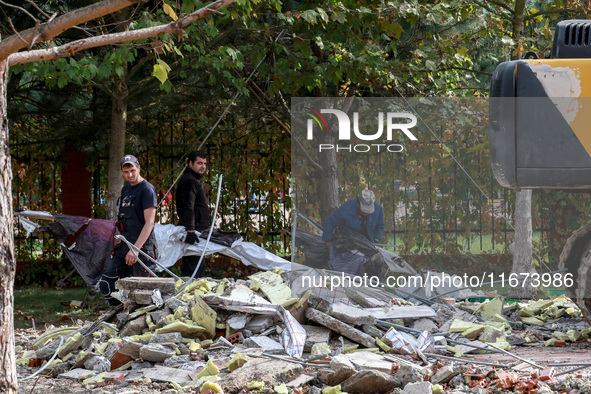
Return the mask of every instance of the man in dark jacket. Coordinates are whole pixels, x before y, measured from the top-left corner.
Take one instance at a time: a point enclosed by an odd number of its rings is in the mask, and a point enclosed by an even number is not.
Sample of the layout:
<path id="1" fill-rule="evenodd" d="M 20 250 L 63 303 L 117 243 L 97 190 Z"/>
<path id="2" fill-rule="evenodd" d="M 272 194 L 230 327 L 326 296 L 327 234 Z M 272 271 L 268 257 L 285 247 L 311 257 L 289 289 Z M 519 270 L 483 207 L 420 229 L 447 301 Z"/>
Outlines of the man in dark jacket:
<path id="1" fill-rule="evenodd" d="M 375 199 L 374 193 L 370 190 L 363 190 L 357 197 L 343 203 L 324 223 L 323 239 L 329 249 L 331 267 L 336 270 L 355 275 L 362 275 L 368 262 L 381 256 L 376 248 L 370 244 L 379 242 L 382 238 L 385 225 L 383 208 Z M 355 242 L 355 240 L 365 238 L 365 242 Z M 364 247 L 363 243 L 369 247 Z"/>
<path id="2" fill-rule="evenodd" d="M 179 218 L 179 225 L 184 226 L 187 232 L 185 242 L 189 244 L 194 244 L 199 242 L 197 231 L 201 232 L 209 227 L 210 218 L 209 199 L 207 191 L 204 188 L 200 181 L 207 169 L 207 156 L 202 152 L 198 151 L 194 151 L 189 154 L 187 166 L 178 184 L 176 194 L 176 202 L 177 214 Z M 185 256 L 182 263 L 181 276 L 191 276 L 195 270 L 199 260 L 199 256 Z M 196 278 L 204 276 L 205 266 L 206 265 L 202 264 L 195 276 Z"/>

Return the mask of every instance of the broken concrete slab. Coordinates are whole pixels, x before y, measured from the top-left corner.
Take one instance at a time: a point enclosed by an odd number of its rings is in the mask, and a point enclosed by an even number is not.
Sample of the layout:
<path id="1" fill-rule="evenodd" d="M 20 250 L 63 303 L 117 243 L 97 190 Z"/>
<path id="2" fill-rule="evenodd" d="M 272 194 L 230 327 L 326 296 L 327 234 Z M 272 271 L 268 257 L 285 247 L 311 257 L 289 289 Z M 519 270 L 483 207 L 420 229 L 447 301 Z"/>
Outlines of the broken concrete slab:
<path id="1" fill-rule="evenodd" d="M 439 331 L 439 329 L 433 320 L 426 318 L 420 318 L 413 323 L 411 327 L 415 330 L 422 332 L 425 331 L 432 333 L 435 333 Z"/>
<path id="2" fill-rule="evenodd" d="M 91 370 L 87 369 L 80 368 L 76 368 L 74 369 L 69 371 L 58 375 L 58 378 L 79 379 L 86 379 L 90 377 L 95 375 L 95 372 Z"/>
<path id="3" fill-rule="evenodd" d="M 168 358 L 172 357 L 176 355 L 176 351 L 166 346 L 158 344 L 150 344 L 140 347 L 140 356 L 143 360 L 153 362 L 164 362 Z"/>
<path id="4" fill-rule="evenodd" d="M 228 290 L 224 295 L 225 297 L 230 298 L 237 301 L 241 301 L 258 304 L 270 304 L 270 302 L 245 286 L 240 284 L 238 284 Z"/>
<path id="5" fill-rule="evenodd" d="M 243 387 L 246 382 L 257 381 L 261 381 L 270 386 L 278 385 L 284 382 L 289 382 L 301 374 L 303 370 L 303 366 L 298 364 L 280 360 L 272 359 L 258 358 L 250 360 L 240 368 L 221 378 L 217 383 L 223 387 Z"/>
<path id="6" fill-rule="evenodd" d="M 454 369 L 449 366 L 444 366 L 438 370 L 430 379 L 433 384 L 445 383 L 449 382 L 452 378 L 460 373 L 458 370 L 457 373 Z"/>
<path id="7" fill-rule="evenodd" d="M 261 348 L 268 352 L 275 354 L 283 354 L 284 350 L 283 346 L 278 342 L 268 337 L 264 336 L 253 336 L 244 340 L 244 345 L 248 347 Z"/>
<path id="8" fill-rule="evenodd" d="M 190 371 L 162 366 L 156 366 L 144 373 L 144 376 L 151 379 L 155 381 L 170 382 L 174 382 L 181 385 L 185 385 L 195 382 Z"/>
<path id="9" fill-rule="evenodd" d="M 180 343 L 182 340 L 182 334 L 179 332 L 169 332 L 171 333 L 156 334 L 152 335 L 152 336 L 149 341 L 150 344 L 159 343 L 159 344 L 170 343 Z"/>
<path id="10" fill-rule="evenodd" d="M 296 388 L 306 384 L 314 379 L 313 375 L 302 374 L 285 385 L 288 387 Z"/>
<path id="11" fill-rule="evenodd" d="M 385 393 L 391 391 L 396 387 L 400 387 L 400 383 L 396 376 L 386 373 L 374 370 L 364 370 L 356 373 L 341 384 L 342 390 L 348 393 Z"/>
<path id="12" fill-rule="evenodd" d="M 153 303 L 152 298 L 153 290 L 149 290 L 138 289 L 134 290 L 133 290 L 129 293 L 128 298 L 133 301 L 139 305 L 149 305 Z"/>
<path id="13" fill-rule="evenodd" d="M 375 346 L 375 339 L 361 331 L 354 328 L 324 313 L 310 307 L 306 312 L 306 317 L 311 320 L 332 330 L 366 347 L 370 348 Z"/>
<path id="14" fill-rule="evenodd" d="M 150 290 L 159 289 L 162 294 L 171 294 L 175 293 L 175 284 L 176 280 L 174 278 L 152 277 L 128 277 L 116 281 L 115 288 L 119 290 L 126 290 L 130 291 L 139 289 L 142 290 Z"/>
<path id="15" fill-rule="evenodd" d="M 345 289 L 348 298 L 354 301 L 361 306 L 365 308 L 378 308 L 390 306 L 392 303 L 387 300 L 383 300 L 372 297 L 352 287 Z"/>
<path id="16" fill-rule="evenodd" d="M 141 316 L 137 318 L 126 323 L 122 328 L 118 334 L 122 337 L 131 336 L 135 335 L 139 335 L 143 333 L 143 330 L 148 328 L 148 324 L 147 324 L 145 316 Z"/>
<path id="17" fill-rule="evenodd" d="M 349 353 L 344 355 L 351 363 L 357 370 L 364 370 L 369 369 L 379 371 L 386 373 L 390 373 L 392 368 L 392 362 L 384 359 L 382 355 L 371 352 L 363 351 L 359 351 L 361 352 Z"/>
<path id="18" fill-rule="evenodd" d="M 435 317 L 436 313 L 431 307 L 422 305 L 417 305 L 415 306 L 396 306 L 377 308 L 365 308 L 365 311 L 371 314 L 376 319 L 386 320 L 391 319 L 414 318 L 431 318 Z"/>
<path id="19" fill-rule="evenodd" d="M 338 319 L 343 322 L 358 325 L 368 324 L 372 325 L 375 324 L 375 317 L 371 313 L 364 309 L 351 306 L 338 302 L 330 305 L 328 312 L 329 315 Z"/>
<path id="20" fill-rule="evenodd" d="M 302 326 L 306 332 L 306 339 L 304 347 L 304 352 L 310 352 L 313 345 L 317 343 L 329 343 L 331 335 L 331 330 L 325 327 L 319 326 L 306 325 L 302 325 Z"/>
<path id="21" fill-rule="evenodd" d="M 229 317 L 226 321 L 226 323 L 231 329 L 236 330 L 242 330 L 246 325 L 251 318 L 251 316 L 247 314 L 242 313 L 238 313 Z"/>
<path id="22" fill-rule="evenodd" d="M 246 329 L 251 331 L 256 334 L 260 334 L 267 329 L 273 326 L 274 322 L 273 317 L 268 315 L 256 315 L 250 319 L 247 323 L 245 327 Z"/>
<path id="23" fill-rule="evenodd" d="M 140 348 L 145 345 L 145 344 L 138 342 L 136 342 L 126 338 L 127 339 L 124 339 L 122 343 L 122 347 L 119 349 L 119 353 L 130 356 L 131 357 L 137 360 L 140 356 Z"/>
<path id="24" fill-rule="evenodd" d="M 416 382 L 412 383 L 412 382 L 407 384 L 401 392 L 401 394 L 420 394 L 431 393 L 432 391 L 432 384 L 429 382 Z"/>

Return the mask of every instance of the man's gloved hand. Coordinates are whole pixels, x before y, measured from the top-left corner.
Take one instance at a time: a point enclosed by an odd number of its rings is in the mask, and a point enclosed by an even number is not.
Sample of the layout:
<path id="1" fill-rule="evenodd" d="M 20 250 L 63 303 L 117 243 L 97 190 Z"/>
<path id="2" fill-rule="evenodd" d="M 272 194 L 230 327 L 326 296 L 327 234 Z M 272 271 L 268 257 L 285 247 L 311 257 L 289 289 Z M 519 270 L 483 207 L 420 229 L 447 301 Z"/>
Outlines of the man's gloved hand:
<path id="1" fill-rule="evenodd" d="M 196 232 L 188 232 L 184 242 L 192 245 L 196 243 L 199 243 L 199 239 L 197 236 Z"/>

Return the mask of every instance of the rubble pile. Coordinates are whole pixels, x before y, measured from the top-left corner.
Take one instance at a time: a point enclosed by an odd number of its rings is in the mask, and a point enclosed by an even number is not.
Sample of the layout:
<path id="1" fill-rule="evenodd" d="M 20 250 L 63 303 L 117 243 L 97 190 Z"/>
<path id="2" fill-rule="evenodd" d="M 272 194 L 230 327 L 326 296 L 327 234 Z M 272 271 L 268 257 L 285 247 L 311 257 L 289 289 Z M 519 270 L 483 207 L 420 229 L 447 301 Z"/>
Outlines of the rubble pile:
<path id="1" fill-rule="evenodd" d="M 511 353 L 518 347 L 542 348 L 572 346 L 591 342 L 591 330 L 574 304 L 564 297 L 525 304 L 505 304 L 501 297 L 482 303 L 414 305 L 398 298 L 351 288 L 330 293 L 325 289 L 303 289 L 295 293 L 278 270 L 253 274 L 246 280 L 201 278 L 186 286 L 169 278 L 126 278 L 116 283 L 126 299 L 124 306 L 108 311 L 96 321 L 72 327 L 51 327 L 42 333 L 21 334 L 17 339 L 21 379 L 43 368 L 41 373 L 68 382 L 68 393 L 101 390 L 111 392 L 145 392 L 138 388 L 215 393 L 264 392 L 287 393 L 424 393 L 463 392 L 482 393 L 519 392 L 524 393 L 591 392 L 591 382 L 574 372 L 567 375 L 558 372 L 565 367 L 537 363 Z M 503 362 L 478 359 L 479 353 L 501 355 L 512 360 Z"/>

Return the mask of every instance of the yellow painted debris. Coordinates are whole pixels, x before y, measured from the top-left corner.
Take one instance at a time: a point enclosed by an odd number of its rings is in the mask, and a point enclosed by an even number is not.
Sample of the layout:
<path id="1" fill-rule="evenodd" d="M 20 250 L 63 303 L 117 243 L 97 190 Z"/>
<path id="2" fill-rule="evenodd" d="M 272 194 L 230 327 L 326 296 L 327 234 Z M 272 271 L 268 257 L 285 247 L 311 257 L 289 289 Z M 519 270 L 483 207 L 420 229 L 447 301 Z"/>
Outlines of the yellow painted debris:
<path id="1" fill-rule="evenodd" d="M 480 305 L 475 312 L 480 314 L 484 318 L 489 320 L 493 318 L 495 314 L 501 314 L 503 306 L 504 301 L 503 297 L 498 296 L 491 300 Z"/>
<path id="2" fill-rule="evenodd" d="M 376 337 L 375 339 L 376 343 L 384 352 L 389 353 L 392 351 L 392 347 L 389 346 L 381 340 L 380 339 Z"/>
<path id="3" fill-rule="evenodd" d="M 464 356 L 464 352 L 458 348 L 448 345 L 446 345 L 446 349 L 452 353 L 454 353 L 454 357 L 462 357 Z"/>
<path id="4" fill-rule="evenodd" d="M 543 343 L 545 347 L 554 346 L 557 341 L 557 339 L 553 337 Z"/>
<path id="5" fill-rule="evenodd" d="M 477 327 L 482 327 L 484 330 L 484 326 L 477 324 L 463 321 L 455 318 L 449 330 L 449 332 L 453 333 L 455 332 L 459 332 L 461 333 L 469 329 Z"/>
<path id="6" fill-rule="evenodd" d="M 182 306 L 178 306 L 175 312 L 174 313 L 174 318 L 178 320 L 182 318 L 184 316 L 184 312 Z"/>
<path id="7" fill-rule="evenodd" d="M 444 392 L 444 390 L 442 386 L 438 384 L 434 385 L 431 388 L 433 394 L 440 394 Z"/>
<path id="8" fill-rule="evenodd" d="M 188 347 L 191 352 L 196 352 L 201 349 L 201 344 L 193 341 L 191 341 L 190 343 L 189 341 Z"/>
<path id="9" fill-rule="evenodd" d="M 326 388 L 322 390 L 322 394 L 338 394 L 342 392 L 341 389 L 341 385 L 336 385 L 338 386 L 334 386 L 326 387 Z"/>
<path id="10" fill-rule="evenodd" d="M 94 346 L 94 352 L 100 355 L 104 354 L 104 353 L 106 349 L 109 344 L 106 342 L 101 342 L 103 343 L 99 343 Z"/>
<path id="11" fill-rule="evenodd" d="M 196 296 L 194 300 L 195 304 L 191 310 L 192 321 L 204 328 L 204 332 L 200 336 L 201 339 L 210 339 L 214 338 L 216 333 L 216 329 L 217 313 L 210 307 L 207 304 L 200 296 Z"/>
<path id="12" fill-rule="evenodd" d="M 206 349 L 207 348 L 212 344 L 213 344 L 213 341 L 209 339 L 201 341 L 201 344 L 202 348 Z"/>
<path id="13" fill-rule="evenodd" d="M 250 358 L 249 356 L 245 354 L 237 353 L 227 364 L 226 362 L 226 366 L 229 370 L 231 372 L 243 366 Z"/>
<path id="14" fill-rule="evenodd" d="M 148 343 L 153 335 L 153 333 L 145 333 L 147 334 L 135 335 L 130 337 L 134 342 L 138 342 L 142 341 Z"/>
<path id="15" fill-rule="evenodd" d="M 223 393 L 223 391 L 221 387 L 217 384 L 212 382 L 205 382 L 201 388 L 200 391 L 202 392 L 207 390 L 211 390 L 215 392 L 216 393 Z"/>
<path id="16" fill-rule="evenodd" d="M 461 335 L 467 338 L 467 339 L 474 340 L 478 337 L 480 333 L 484 331 L 485 327 L 480 325 L 476 325 L 473 327 L 469 328 L 461 333 Z"/>
<path id="17" fill-rule="evenodd" d="M 540 325 L 544 325 L 544 321 L 543 321 L 536 317 L 522 317 L 522 322 L 527 324 Z"/>
<path id="18" fill-rule="evenodd" d="M 249 390 L 257 390 L 262 391 L 264 388 L 264 382 L 262 381 L 254 381 L 247 383 L 247 385 L 246 385 Z"/>
<path id="19" fill-rule="evenodd" d="M 304 293 L 293 307 L 296 308 L 296 309 L 301 307 L 309 298 L 311 294 L 311 290 L 309 289 L 304 292 Z"/>
<path id="20" fill-rule="evenodd" d="M 155 305 L 150 305 L 150 306 L 139 309 L 132 313 L 128 315 L 128 321 L 132 320 L 140 316 L 156 309 L 157 309 L 157 306 Z"/>
<path id="21" fill-rule="evenodd" d="M 216 375 L 219 373 L 219 368 L 210 360 L 209 359 L 205 367 L 201 372 L 196 375 L 196 379 L 198 379 L 205 376 Z"/>
<path id="22" fill-rule="evenodd" d="M 155 333 L 160 334 L 172 332 L 180 332 L 183 337 L 190 338 L 195 338 L 205 331 L 203 327 L 193 324 L 188 324 L 180 321 L 176 321 L 163 327 L 156 330 Z"/>
<path id="23" fill-rule="evenodd" d="M 287 394 L 289 393 L 287 388 L 285 384 L 283 383 L 279 385 L 274 387 L 274 391 L 279 394 Z"/>

